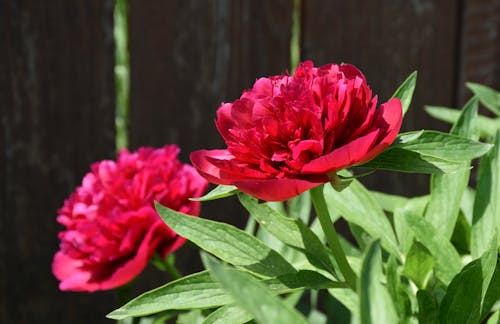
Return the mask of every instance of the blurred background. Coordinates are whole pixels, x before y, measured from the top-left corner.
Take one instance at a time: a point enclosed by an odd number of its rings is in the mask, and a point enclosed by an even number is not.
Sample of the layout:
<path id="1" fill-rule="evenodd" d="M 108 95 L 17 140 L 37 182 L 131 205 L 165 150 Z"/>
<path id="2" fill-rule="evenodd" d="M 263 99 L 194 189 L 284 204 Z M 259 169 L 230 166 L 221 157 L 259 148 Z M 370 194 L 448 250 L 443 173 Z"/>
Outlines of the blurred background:
<path id="1" fill-rule="evenodd" d="M 115 158 L 115 116 L 116 98 L 115 75 L 114 0 L 56 0 L 50 1 L 0 0 L 0 323 L 108 323 L 104 316 L 117 306 L 113 292 L 85 293 L 64 293 L 57 290 L 58 283 L 51 273 L 52 258 L 58 247 L 57 233 L 63 228 L 56 223 L 57 210 L 88 171 L 91 161 Z M 188 162 L 188 153 L 196 149 L 224 147 L 214 125 L 215 112 L 222 101 L 233 101 L 260 76 L 279 74 L 290 68 L 290 48 L 294 2 L 290 0 L 203 0 L 151 1 L 130 0 L 128 21 L 128 45 L 130 57 L 130 111 L 127 119 L 129 148 L 177 143 L 182 149 L 181 160 Z M 413 104 L 404 121 L 403 130 L 430 129 L 447 130 L 447 126 L 426 114 L 423 109 L 424 104 L 458 107 L 471 96 L 464 86 L 465 81 L 477 82 L 500 89 L 500 0 L 415 0 L 339 1 L 303 0 L 295 10 L 299 25 L 299 49 L 302 60 L 311 59 L 317 64 L 348 62 L 360 67 L 373 90 L 384 103 L 404 79 L 415 69 L 419 72 Z M 428 191 L 428 177 L 378 172 L 361 180 L 370 188 L 412 196 Z M 221 201 L 204 203 L 201 216 L 242 226 L 246 221 L 246 215 L 232 198 Z M 164 283 L 169 279 L 151 267 L 139 278 L 134 291 L 135 295 Z M 182 272 L 189 273 L 200 268 L 197 251 L 187 245 L 176 254 Z"/>

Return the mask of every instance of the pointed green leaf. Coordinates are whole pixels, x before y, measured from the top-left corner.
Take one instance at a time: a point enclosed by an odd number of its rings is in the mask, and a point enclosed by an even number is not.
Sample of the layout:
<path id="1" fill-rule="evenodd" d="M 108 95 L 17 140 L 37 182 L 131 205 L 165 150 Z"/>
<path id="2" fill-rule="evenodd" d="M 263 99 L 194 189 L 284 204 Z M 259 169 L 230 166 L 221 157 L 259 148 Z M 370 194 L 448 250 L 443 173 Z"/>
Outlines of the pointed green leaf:
<path id="1" fill-rule="evenodd" d="M 383 284 L 382 263 L 380 245 L 377 239 L 368 248 L 365 254 L 363 261 L 358 285 L 359 289 L 360 303 L 360 315 L 361 323 L 397 323 L 398 319 L 395 308 L 386 287 Z"/>
<path id="2" fill-rule="evenodd" d="M 445 107 L 430 106 L 426 106 L 425 109 L 428 114 L 437 119 L 446 122 L 454 124 L 459 118 L 461 114 L 461 111 L 457 109 Z M 478 127 L 480 133 L 480 137 L 483 138 L 494 136 L 497 130 L 500 129 L 500 118 L 493 119 L 488 117 L 478 115 L 477 119 Z"/>
<path id="3" fill-rule="evenodd" d="M 231 196 L 238 193 L 239 190 L 235 186 L 227 185 L 219 185 L 204 196 L 197 198 L 192 198 L 189 200 L 198 201 L 209 201 L 227 197 Z"/>
<path id="4" fill-rule="evenodd" d="M 452 280 L 440 305 L 440 312 L 439 316 L 442 323 L 475 323 L 479 322 L 481 313 L 481 305 L 495 270 L 498 252 L 496 238 L 490 243 L 490 249 L 480 258 L 473 261 L 464 267 L 462 271 Z"/>
<path id="5" fill-rule="evenodd" d="M 427 249 L 421 244 L 415 241 L 410 249 L 406 258 L 403 270 L 403 275 L 410 279 L 420 288 L 425 288 L 431 276 L 434 265 L 434 261 L 431 255 Z"/>
<path id="6" fill-rule="evenodd" d="M 461 201 L 469 180 L 470 170 L 462 172 L 458 172 L 454 174 L 435 174 L 431 176 L 431 194 L 429 204 L 425 213 L 425 217 L 435 228 L 439 228 L 443 236 L 447 238 L 451 238 L 459 212 Z M 461 116 L 453 126 L 450 132 L 452 134 L 475 140 L 478 140 L 477 119 L 477 112 L 478 106 L 477 99 L 473 98 L 464 107 Z"/>
<path id="7" fill-rule="evenodd" d="M 394 215 L 393 219 L 396 232 L 400 247 L 404 254 L 407 254 L 412 245 L 413 239 L 414 238 L 413 233 L 407 224 L 405 218 L 407 214 L 411 214 L 415 217 L 423 217 L 424 212 L 427 206 L 429 199 L 429 195 L 420 197 L 408 199 L 407 203 L 399 207 L 394 211 Z"/>
<path id="8" fill-rule="evenodd" d="M 299 220 L 288 218 L 275 211 L 265 204 L 259 204 L 258 200 L 248 195 L 240 193 L 238 197 L 241 203 L 257 221 L 263 228 L 285 244 L 298 249 L 306 255 L 310 263 L 334 275 L 335 271 L 330 259 L 328 251 L 324 245 L 312 231 Z"/>
<path id="9" fill-rule="evenodd" d="M 493 89 L 483 85 L 475 83 L 466 83 L 467 87 L 478 97 L 482 104 L 492 112 L 498 116 L 500 116 L 500 92 L 498 92 Z"/>
<path id="10" fill-rule="evenodd" d="M 470 244 L 471 226 L 467 221 L 462 211 L 460 211 L 453 232 L 451 239 L 452 243 L 460 254 L 470 254 Z"/>
<path id="11" fill-rule="evenodd" d="M 495 233 L 500 233 L 500 144 L 500 131 L 497 131 L 494 149 L 489 152 L 486 156 L 481 159 L 480 163 L 478 180 L 474 204 L 472 225 L 471 232 L 471 253 L 473 257 L 477 257 L 486 251 L 489 243 L 492 239 Z"/>
<path id="12" fill-rule="evenodd" d="M 400 254 L 397 242 L 391 225 L 380 206 L 367 189 L 358 181 L 354 180 L 350 186 L 341 192 L 337 192 L 329 186 L 324 186 L 324 194 L 325 198 L 328 203 L 330 208 L 340 214 L 348 221 L 362 228 L 370 235 L 374 238 L 381 238 L 382 246 L 389 252 L 399 258 Z"/>
<path id="13" fill-rule="evenodd" d="M 191 216 L 175 211 L 156 203 L 156 208 L 160 216 L 168 226 L 178 234 L 186 238 L 197 245 L 202 249 L 215 255 L 225 261 L 234 265 L 242 267 L 252 272 L 263 276 L 272 277 L 287 273 L 292 273 L 296 271 L 282 256 L 251 235 L 228 224 L 213 221 Z"/>
<path id="14" fill-rule="evenodd" d="M 403 116 L 405 115 L 408 110 L 411 103 L 414 91 L 416 85 L 417 75 L 417 71 L 413 71 L 407 78 L 398 88 L 393 95 L 392 98 L 397 98 L 401 99 Z"/>
<path id="15" fill-rule="evenodd" d="M 120 308 L 112 312 L 107 317 L 119 320 L 129 317 L 138 317 L 174 309 L 178 310 L 199 309 L 211 308 L 232 303 L 233 299 L 222 288 L 218 282 L 214 281 L 207 271 L 203 271 L 182 278 L 147 292 L 135 298 Z M 345 287 L 343 283 L 334 282 L 316 272 L 308 270 L 302 270 L 292 274 L 288 274 L 261 281 L 275 294 L 279 294 L 291 292 L 300 289 L 323 289 Z"/>
<path id="16" fill-rule="evenodd" d="M 213 280 L 207 271 L 203 271 L 179 279 L 145 293 L 132 300 L 123 306 L 107 315 L 108 318 L 119 320 L 129 317 L 137 317 L 152 314 L 171 309 L 179 309 L 177 310 L 200 308 L 209 308 L 230 303 L 234 300 L 225 293 L 218 283 Z"/>
<path id="17" fill-rule="evenodd" d="M 253 315 L 259 323 L 307 323 L 306 319 L 298 312 L 274 295 L 266 286 L 250 275 L 225 266 L 219 263 L 207 255 L 203 253 L 202 258 L 206 266 L 210 271 L 212 275 L 234 299 L 237 305 L 238 305 Z"/>
<path id="18" fill-rule="evenodd" d="M 448 173 L 453 173 L 468 170 L 470 167 L 461 162 L 454 161 L 425 155 L 415 152 L 399 148 L 389 148 L 376 157 L 372 160 L 359 166 L 360 167 L 411 173 L 435 174 Z"/>
<path id="19" fill-rule="evenodd" d="M 491 148 L 491 144 L 484 143 L 472 140 L 462 137 L 456 135 L 448 134 L 436 131 L 424 131 L 419 137 L 411 141 L 403 142 L 400 139 L 405 133 L 398 136 L 390 149 L 399 148 L 414 152 L 423 155 L 451 161 L 468 161 L 479 157 L 488 152 Z M 416 133 L 414 132 L 410 132 L 409 134 Z"/>
<path id="20" fill-rule="evenodd" d="M 443 236 L 425 219 L 412 214 L 406 214 L 404 219 L 418 241 L 420 241 L 429 251 L 433 255 L 435 263 L 435 269 L 437 277 L 447 285 L 457 273 L 461 270 L 462 266 L 461 258 L 449 240 Z"/>

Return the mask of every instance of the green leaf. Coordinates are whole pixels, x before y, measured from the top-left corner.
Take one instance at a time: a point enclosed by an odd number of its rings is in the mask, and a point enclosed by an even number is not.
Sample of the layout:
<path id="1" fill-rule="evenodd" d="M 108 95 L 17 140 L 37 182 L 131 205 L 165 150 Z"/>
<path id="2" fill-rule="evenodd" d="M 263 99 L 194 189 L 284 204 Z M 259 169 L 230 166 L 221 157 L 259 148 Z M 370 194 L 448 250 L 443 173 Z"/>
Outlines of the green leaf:
<path id="1" fill-rule="evenodd" d="M 428 291 L 424 290 L 419 290 L 417 293 L 418 306 L 419 308 L 418 317 L 419 323 L 433 324 L 437 324 L 439 316 L 438 308 L 438 304 L 435 297 Z"/>
<path id="2" fill-rule="evenodd" d="M 491 317 L 489 317 L 486 323 L 487 324 L 499 324 L 500 322 L 500 311 L 496 311 Z"/>
<path id="3" fill-rule="evenodd" d="M 412 312 L 411 307 L 411 303 L 407 294 L 405 290 L 405 286 L 401 282 L 401 268 L 398 264 L 397 260 L 392 256 L 390 256 L 387 262 L 386 267 L 386 274 L 387 288 L 400 318 L 405 318 L 411 316 Z"/>
<path id="4" fill-rule="evenodd" d="M 300 195 L 293 198 L 287 201 L 288 207 L 288 213 L 290 217 L 296 219 L 300 219 L 304 224 L 308 224 L 310 219 L 311 211 L 311 200 L 310 195 L 308 190 Z"/>
<path id="5" fill-rule="evenodd" d="M 174 309 L 178 310 L 199 309 L 211 308 L 232 303 L 233 299 L 221 288 L 218 282 L 214 281 L 207 271 L 197 273 L 187 276 L 147 292 L 135 298 L 120 308 L 108 314 L 109 318 L 120 320 L 129 317 L 138 317 Z M 333 282 L 320 274 L 313 271 L 306 270 L 302 270 L 292 274 L 287 274 L 274 278 L 261 281 L 274 293 L 279 294 L 286 293 L 294 291 L 298 289 L 326 289 L 334 287 L 346 287 L 341 283 Z"/>
<path id="6" fill-rule="evenodd" d="M 382 268 L 382 263 L 380 245 L 377 239 L 368 248 L 365 254 L 363 261 L 358 285 L 359 289 L 360 303 L 360 315 L 361 323 L 397 323 L 398 319 L 395 308 L 386 287 L 382 283 L 383 279 Z"/>
<path id="7" fill-rule="evenodd" d="M 439 120 L 450 123 L 455 123 L 459 118 L 461 114 L 461 111 L 453 108 L 432 106 L 426 106 L 425 109 L 429 115 Z M 497 130 L 500 129 L 500 118 L 493 119 L 488 117 L 482 116 L 477 117 L 478 128 L 480 133 L 480 137 L 483 138 L 494 136 Z"/>
<path id="8" fill-rule="evenodd" d="M 209 201 L 227 197 L 237 194 L 239 191 L 237 187 L 230 185 L 218 185 L 218 186 L 205 195 L 201 197 L 197 198 L 190 198 L 190 200 L 195 201 Z"/>
<path id="9" fill-rule="evenodd" d="M 330 204 L 329 208 L 342 215 L 347 221 L 357 225 L 367 232 L 372 238 L 381 238 L 382 246 L 389 252 L 400 259 L 400 254 L 394 233 L 391 225 L 381 208 L 368 190 L 358 181 L 354 180 L 350 186 L 341 192 L 337 192 L 329 186 L 325 186 L 324 191 L 325 200 Z"/>
<path id="10" fill-rule="evenodd" d="M 454 173 L 467 170 L 470 167 L 461 162 L 453 161 L 426 155 L 411 151 L 399 148 L 389 148 L 376 157 L 372 160 L 359 166 L 365 168 L 373 168 L 377 169 L 411 173 L 438 174 L 443 173 Z"/>
<path id="11" fill-rule="evenodd" d="M 494 311 L 499 309 L 500 295 L 500 262 L 498 262 L 492 277 L 488 288 L 484 297 L 482 306 L 481 311 L 481 319 L 484 319 L 490 311 Z"/>
<path id="12" fill-rule="evenodd" d="M 460 254 L 470 254 L 470 246 L 471 226 L 467 221 L 462 211 L 460 211 L 453 232 L 451 239 L 452 243 Z"/>
<path id="13" fill-rule="evenodd" d="M 471 253 L 473 257 L 477 257 L 486 251 L 487 247 L 493 236 L 500 232 L 500 139 L 500 131 L 497 131 L 494 149 L 481 159 L 480 163 L 478 180 L 474 204 L 472 225 L 471 232 Z"/>
<path id="14" fill-rule="evenodd" d="M 474 83 L 466 83 L 467 87 L 478 97 L 482 104 L 492 112 L 498 116 L 500 116 L 500 93 L 491 88 L 480 84 Z"/>
<path id="15" fill-rule="evenodd" d="M 482 257 L 473 261 L 464 267 L 462 271 L 452 280 L 440 305 L 440 312 L 439 316 L 442 323 L 475 323 L 479 322 L 481 313 L 481 305 L 495 270 L 497 259 L 497 244 L 496 237 L 490 244 L 490 249 L 484 253 Z"/>
<path id="16" fill-rule="evenodd" d="M 291 264 L 286 261 L 282 256 L 251 235 L 228 224 L 208 220 L 188 215 L 175 211 L 156 203 L 156 208 L 160 216 L 170 228 L 180 235 L 186 238 L 197 245 L 202 249 L 215 255 L 223 260 L 236 266 L 240 266 L 252 272 L 263 276 L 272 277 L 287 273 L 292 273 L 296 271 Z"/>
<path id="17" fill-rule="evenodd" d="M 358 296 L 354 290 L 348 289 L 328 289 L 329 294 L 333 297 L 348 309 L 354 317 L 359 317 L 359 300 Z"/>
<path id="18" fill-rule="evenodd" d="M 450 130 L 450 134 L 456 135 L 477 141 L 479 138 L 479 132 L 477 118 L 478 120 L 478 101 L 474 96 L 465 104 L 459 117 Z"/>
<path id="19" fill-rule="evenodd" d="M 429 200 L 429 196 L 423 196 L 419 197 L 408 199 L 407 203 L 395 209 L 393 219 L 396 232 L 400 247 L 404 254 L 407 254 L 412 245 L 413 241 L 413 233 L 407 224 L 405 218 L 407 214 L 411 214 L 415 217 L 423 217 L 424 212 L 427 206 Z"/>
<path id="20" fill-rule="evenodd" d="M 431 255 L 427 249 L 421 244 L 417 242 L 414 242 L 407 255 L 404 266 L 403 271 L 403 275 L 410 279 L 420 288 L 425 288 L 431 276 L 434 265 L 434 261 Z"/>
<path id="21" fill-rule="evenodd" d="M 391 149 L 398 148 L 403 149 L 424 155 L 446 160 L 459 162 L 472 160 L 481 156 L 488 152 L 491 148 L 491 144 L 483 143 L 458 136 L 435 131 L 424 131 L 419 137 L 413 140 L 404 142 L 400 139 L 403 136 L 419 132 L 411 132 L 399 135 L 390 148 Z"/>
<path id="22" fill-rule="evenodd" d="M 252 315 L 244 309 L 237 305 L 232 304 L 221 307 L 215 311 L 205 318 L 204 324 L 224 324 L 228 323 L 235 324 L 242 324 L 247 322 L 253 319 Z"/>
<path id="23" fill-rule="evenodd" d="M 382 208 L 383 209 L 390 212 L 394 212 L 395 209 L 407 203 L 409 198 L 401 196 L 389 194 L 372 190 L 371 189 L 371 193 L 374 198 Z"/>
<path id="24" fill-rule="evenodd" d="M 429 251 L 433 255 L 435 263 L 435 269 L 437 277 L 447 285 L 460 270 L 461 270 L 462 266 L 461 258 L 448 239 L 443 236 L 425 219 L 409 213 L 405 215 L 404 219 L 418 241 L 420 241 Z"/>
<path id="25" fill-rule="evenodd" d="M 259 204 L 258 200 L 248 195 L 241 193 L 238 197 L 242 205 L 248 210 L 252 217 L 256 219 L 260 226 L 284 243 L 299 250 L 304 253 L 311 264 L 332 274 L 335 275 L 335 271 L 330 259 L 328 251 L 324 245 L 314 233 L 299 220 L 288 218 L 277 212 L 265 204 Z"/>
<path id="26" fill-rule="evenodd" d="M 123 306 L 107 315 L 108 318 L 119 320 L 129 317 L 137 317 L 152 314 L 171 309 L 179 309 L 177 310 L 200 308 L 210 308 L 233 302 L 231 297 L 226 294 L 217 282 L 212 279 L 207 271 L 203 271 L 179 279 L 145 293 L 135 298 Z"/>
<path id="27" fill-rule="evenodd" d="M 197 309 L 179 315 L 177 319 L 176 324 L 201 324 L 204 319 L 204 317 L 201 311 L 202 310 Z"/>
<path id="28" fill-rule="evenodd" d="M 469 180 L 470 170 L 453 174 L 435 174 L 431 176 L 431 194 L 429 204 L 425 213 L 425 217 L 435 228 L 439 228 L 444 237 L 451 238 L 459 212 L 460 204 Z M 453 126 L 450 133 L 456 135 L 471 139 L 478 139 L 477 128 L 477 112 L 478 106 L 477 99 L 473 98 L 465 105 L 460 117 Z"/>
<path id="29" fill-rule="evenodd" d="M 214 277 L 234 299 L 237 305 L 238 305 L 253 315 L 259 323 L 307 323 L 306 319 L 294 309 L 275 296 L 266 286 L 250 275 L 225 266 L 219 263 L 204 253 L 202 256 L 204 263 Z"/>
<path id="30" fill-rule="evenodd" d="M 397 98 L 401 99 L 403 116 L 405 115 L 408 110 L 411 103 L 414 91 L 416 85 L 417 75 L 417 71 L 413 71 L 407 78 L 398 88 L 395 92 L 391 98 Z"/>

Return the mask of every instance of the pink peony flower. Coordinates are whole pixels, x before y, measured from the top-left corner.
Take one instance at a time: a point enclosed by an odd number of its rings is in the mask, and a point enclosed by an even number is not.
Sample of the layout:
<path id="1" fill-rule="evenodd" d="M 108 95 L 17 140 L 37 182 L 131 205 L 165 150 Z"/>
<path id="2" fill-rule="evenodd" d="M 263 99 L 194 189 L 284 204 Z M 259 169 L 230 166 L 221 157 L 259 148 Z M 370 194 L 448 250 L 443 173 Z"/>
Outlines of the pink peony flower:
<path id="1" fill-rule="evenodd" d="M 185 240 L 174 232 L 160 219 L 153 206 L 154 200 L 180 212 L 198 216 L 201 204 L 189 200 L 190 197 L 198 197 L 204 193 L 208 183 L 190 166 L 182 163 L 176 158 L 180 150 L 174 145 L 169 145 L 160 149 L 140 148 L 136 153 L 130 153 L 126 150 L 121 150 L 117 161 L 102 161 L 93 164 L 90 172 L 83 178 L 82 185 L 66 200 L 56 220 L 67 228 L 58 234 L 61 241 L 60 250 L 55 254 L 52 266 L 53 273 L 60 281 L 60 290 L 85 291 L 108 290 L 127 283 L 139 274 L 145 267 L 155 251 L 164 257 L 181 246 Z"/>
<path id="2" fill-rule="evenodd" d="M 191 153 L 191 161 L 200 174 L 213 183 L 227 185 L 234 185 L 244 192 L 266 201 L 279 201 L 288 199 L 328 181 L 335 172 L 347 167 L 367 162 L 379 154 L 393 142 L 400 128 L 402 120 L 402 107 L 399 99 L 393 99 L 377 108 L 377 96 L 372 97 L 372 93 L 363 74 L 355 67 L 348 64 L 314 67 L 312 62 L 308 61 L 301 64 L 292 76 L 283 75 L 257 79 L 252 89 L 245 91 L 239 99 L 231 103 L 223 103 L 217 111 L 216 125 L 227 145 L 227 150 L 202 150 Z"/>

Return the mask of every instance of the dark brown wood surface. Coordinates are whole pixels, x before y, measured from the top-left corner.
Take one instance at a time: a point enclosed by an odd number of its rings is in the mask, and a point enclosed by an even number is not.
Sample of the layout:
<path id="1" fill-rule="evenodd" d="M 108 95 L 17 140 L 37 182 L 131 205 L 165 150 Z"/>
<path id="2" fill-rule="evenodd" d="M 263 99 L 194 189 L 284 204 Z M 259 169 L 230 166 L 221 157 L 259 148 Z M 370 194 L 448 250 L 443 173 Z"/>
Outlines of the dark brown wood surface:
<path id="1" fill-rule="evenodd" d="M 141 0 L 131 1 L 130 14 L 131 109 L 130 116 L 130 140 L 132 148 L 147 145 L 159 146 L 168 143 L 176 143 L 182 148 L 181 159 L 188 163 L 190 151 L 206 148 L 223 148 L 223 142 L 214 125 L 215 113 L 222 101 L 233 101 L 260 76 L 281 73 L 288 68 L 292 6 L 289 0 L 279 1 L 151 1 L 146 7 Z M 232 198 L 203 204 L 202 216 L 242 226 L 248 218 L 233 196 Z M 183 270 L 201 267 L 197 251 L 185 247 L 178 255 L 180 265 Z"/>
<path id="2" fill-rule="evenodd" d="M 330 62 L 346 62 L 354 64 L 364 72 L 373 91 L 379 95 L 379 103 L 385 102 L 412 71 L 418 70 L 419 74 L 413 102 L 403 122 L 402 130 L 431 129 L 447 129 L 445 125 L 433 119 L 424 112 L 423 105 L 427 104 L 451 106 L 455 105 L 458 56 L 457 52 L 458 40 L 459 2 L 454 0 L 414 1 L 393 1 L 389 0 L 373 1 L 354 0 L 350 1 L 335 1 L 305 0 L 303 6 L 303 58 L 314 60 L 318 65 Z M 406 175 L 389 172 L 378 172 L 362 181 L 376 189 L 402 194 L 413 195 L 427 193 L 427 176 Z"/>
<path id="3" fill-rule="evenodd" d="M 458 97 L 459 102 L 464 103 L 470 95 L 470 91 L 464 87 L 465 82 L 473 82 L 485 84 L 496 89 L 500 89 L 500 0 L 465 0 L 461 14 L 461 27 L 462 33 L 458 67 L 459 79 L 457 86 L 459 92 Z"/>
<path id="4" fill-rule="evenodd" d="M 114 91 L 113 0 L 53 1 L 38 4 L 33 1 L 0 0 L 0 238 L 0 323 L 107 323 L 104 314 L 115 307 L 113 293 L 61 293 L 50 269 L 52 257 L 58 246 L 57 232 L 62 229 L 55 221 L 56 212 L 87 171 L 91 162 L 114 157 Z M 234 100 L 260 76 L 280 73 L 289 68 L 289 47 L 292 4 L 287 0 L 210 0 L 144 1 L 132 0 L 130 7 L 130 42 L 131 84 L 130 140 L 132 149 L 146 145 L 158 146 L 176 142 L 182 149 L 181 159 L 187 163 L 189 152 L 196 149 L 224 147 L 213 123 L 220 102 Z M 362 69 L 374 91 L 384 102 L 410 72 L 420 70 L 414 102 L 405 119 L 404 130 L 427 128 L 447 129 L 446 125 L 430 118 L 423 111 L 423 104 L 454 106 L 463 103 L 470 94 L 463 87 L 463 81 L 473 81 L 500 88 L 500 0 L 336 1 L 302 0 L 302 56 L 319 64 L 330 62 L 350 62 Z M 387 191 L 414 195 L 427 192 L 427 177 L 421 176 L 382 173 L 362 179 L 371 187 Z M 241 225 L 247 218 L 234 199 L 221 202 L 204 203 L 202 216 Z M 199 258 L 195 250 L 186 246 L 177 254 L 182 270 L 187 272 L 199 268 Z M 164 282 L 164 278 L 151 268 L 140 278 L 136 293 Z"/>
<path id="5" fill-rule="evenodd" d="M 0 323 L 105 323 L 104 316 L 114 304 L 113 293 L 94 294 L 62 293 L 57 288 L 58 283 L 51 273 L 52 258 L 58 247 L 57 233 L 63 228 L 56 223 L 57 209 L 80 182 L 92 161 L 114 157 L 114 64 L 112 23 L 113 1 L 40 1 L 0 1 L 0 113 L 1 117 L 0 154 Z"/>

